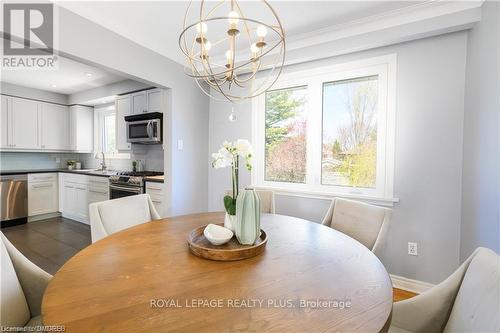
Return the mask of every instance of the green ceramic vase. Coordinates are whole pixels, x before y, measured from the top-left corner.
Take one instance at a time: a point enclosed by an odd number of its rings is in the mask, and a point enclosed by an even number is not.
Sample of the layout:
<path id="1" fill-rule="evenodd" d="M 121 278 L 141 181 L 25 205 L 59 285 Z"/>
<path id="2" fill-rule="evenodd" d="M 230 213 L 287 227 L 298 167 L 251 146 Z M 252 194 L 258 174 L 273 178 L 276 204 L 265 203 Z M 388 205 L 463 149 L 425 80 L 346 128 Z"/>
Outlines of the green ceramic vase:
<path id="1" fill-rule="evenodd" d="M 240 244 L 247 245 L 253 245 L 260 235 L 260 200 L 255 190 L 247 188 L 239 193 L 236 204 L 236 213 L 235 234 Z"/>

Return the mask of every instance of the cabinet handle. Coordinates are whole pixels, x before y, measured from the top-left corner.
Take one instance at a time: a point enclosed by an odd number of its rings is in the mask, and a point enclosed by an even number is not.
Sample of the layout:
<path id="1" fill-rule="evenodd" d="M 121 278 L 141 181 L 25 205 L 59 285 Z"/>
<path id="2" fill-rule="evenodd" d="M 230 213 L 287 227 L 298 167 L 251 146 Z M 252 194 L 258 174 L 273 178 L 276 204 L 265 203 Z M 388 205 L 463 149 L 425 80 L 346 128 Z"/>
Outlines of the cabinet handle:
<path id="1" fill-rule="evenodd" d="M 51 187 L 54 185 L 52 184 L 46 184 L 44 185 L 33 185 L 33 188 L 44 188 Z"/>
<path id="2" fill-rule="evenodd" d="M 89 192 L 94 193 L 104 194 L 108 194 L 109 193 L 105 191 L 101 191 L 89 190 Z"/>
<path id="3" fill-rule="evenodd" d="M 160 203 L 161 205 L 162 202 L 158 200 L 152 200 L 153 203 Z"/>
<path id="4" fill-rule="evenodd" d="M 70 188 L 71 189 L 75 187 L 71 186 L 65 185 L 65 188 Z"/>
<path id="5" fill-rule="evenodd" d="M 82 190 L 86 190 L 86 188 L 76 187 L 76 189 Z"/>

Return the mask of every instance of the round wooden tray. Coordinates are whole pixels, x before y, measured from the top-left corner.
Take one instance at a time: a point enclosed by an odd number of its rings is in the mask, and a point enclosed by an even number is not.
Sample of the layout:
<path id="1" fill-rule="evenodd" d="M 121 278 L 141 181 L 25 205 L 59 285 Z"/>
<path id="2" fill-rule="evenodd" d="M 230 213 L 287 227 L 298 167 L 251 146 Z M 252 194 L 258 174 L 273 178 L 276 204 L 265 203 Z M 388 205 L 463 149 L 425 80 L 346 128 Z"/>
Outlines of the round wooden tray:
<path id="1" fill-rule="evenodd" d="M 262 253 L 265 249 L 267 241 L 267 235 L 261 228 L 261 235 L 254 245 L 243 245 L 238 242 L 235 236 L 226 244 L 216 246 L 210 243 L 205 237 L 203 233 L 206 226 L 206 224 L 191 231 L 187 239 L 190 251 L 195 255 L 207 259 L 219 261 L 236 261 L 254 257 Z M 223 226 L 223 223 L 217 225 Z"/>

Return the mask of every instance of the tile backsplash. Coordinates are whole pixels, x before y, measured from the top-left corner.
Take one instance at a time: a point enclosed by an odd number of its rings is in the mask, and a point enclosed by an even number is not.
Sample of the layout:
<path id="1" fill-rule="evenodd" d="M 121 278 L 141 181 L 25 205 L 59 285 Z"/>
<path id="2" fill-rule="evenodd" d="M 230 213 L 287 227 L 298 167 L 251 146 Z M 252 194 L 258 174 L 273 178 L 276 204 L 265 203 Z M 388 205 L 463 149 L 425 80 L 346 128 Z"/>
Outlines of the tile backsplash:
<path id="1" fill-rule="evenodd" d="M 0 152 L 0 170 L 46 169 L 65 168 L 67 159 L 78 160 L 81 154 L 69 153 L 45 153 L 23 152 Z"/>
<path id="2" fill-rule="evenodd" d="M 0 152 L 0 170 L 47 169 L 66 168 L 66 161 L 71 159 L 82 162 L 82 168 L 99 168 L 101 160 L 95 158 L 95 154 L 59 153 L 46 153 L 24 152 Z M 106 163 L 109 170 L 114 170 L 127 171 L 132 170 L 132 160 L 139 160 L 143 161 L 144 170 L 153 171 L 164 171 L 164 157 L 162 145 L 133 145 L 130 155 L 130 159 L 107 159 Z"/>

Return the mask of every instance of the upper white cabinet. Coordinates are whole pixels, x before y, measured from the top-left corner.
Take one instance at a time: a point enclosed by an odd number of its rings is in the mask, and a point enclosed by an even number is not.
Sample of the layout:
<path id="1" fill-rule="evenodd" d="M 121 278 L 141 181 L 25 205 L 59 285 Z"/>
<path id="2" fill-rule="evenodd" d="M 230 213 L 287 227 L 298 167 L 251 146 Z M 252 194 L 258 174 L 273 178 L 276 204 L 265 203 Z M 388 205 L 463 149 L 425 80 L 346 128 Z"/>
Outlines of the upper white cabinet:
<path id="1" fill-rule="evenodd" d="M 137 114 L 151 112 L 163 112 L 164 107 L 162 102 L 163 100 L 163 89 L 151 89 L 135 93 L 129 95 L 131 99 L 132 107 L 132 113 Z"/>
<path id="2" fill-rule="evenodd" d="M 93 132 L 94 122 L 93 118 L 94 114 L 94 109 L 90 107 L 78 105 L 74 105 L 69 108 L 69 112 L 70 146 L 70 150 L 80 152 L 93 152 Z"/>
<path id="3" fill-rule="evenodd" d="M 10 125 L 10 135 L 11 139 L 10 148 L 21 149 L 40 149 L 39 132 L 39 102 L 26 99 L 11 97 L 11 104 L 12 107 L 8 109 L 9 113 L 7 116 L 11 118 Z"/>
<path id="4" fill-rule="evenodd" d="M 1 113 L 0 118 L 0 148 L 10 148 L 9 127 L 10 118 L 9 115 L 9 111 L 11 100 L 5 96 L 1 95 L 1 104 L 0 109 Z"/>
<path id="5" fill-rule="evenodd" d="M 132 108 L 133 114 L 137 114 L 144 113 L 148 112 L 147 100 L 147 96 L 145 91 L 141 92 L 137 93 L 131 94 L 132 104 Z"/>
<path id="6" fill-rule="evenodd" d="M 131 150 L 131 144 L 127 141 L 126 128 L 126 123 L 124 119 L 125 116 L 131 114 L 132 106 L 132 100 L 130 95 L 118 97 L 115 100 L 116 124 L 116 146 L 117 150 Z"/>
<path id="7" fill-rule="evenodd" d="M 69 150 L 70 146 L 69 137 L 70 137 L 69 122 L 69 110 L 67 106 L 48 103 L 40 103 L 39 105 L 41 109 L 41 124 L 40 128 L 41 136 L 41 148 L 48 150 Z"/>
<path id="8" fill-rule="evenodd" d="M 162 113 L 164 108 L 163 99 L 163 90 L 159 89 L 154 89 L 152 90 L 148 90 L 147 93 L 148 108 L 148 112 L 158 112 Z"/>
<path id="9" fill-rule="evenodd" d="M 82 106 L 69 106 L 45 102 L 41 102 L 28 99 L 1 95 L 0 149 L 12 150 L 47 151 L 66 151 L 93 152 L 93 108 Z"/>

